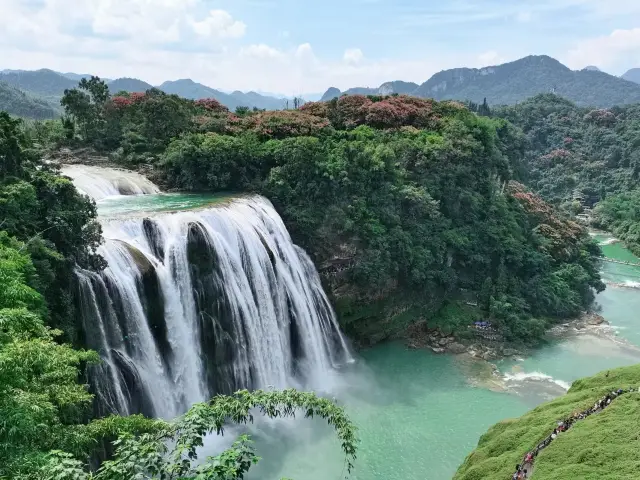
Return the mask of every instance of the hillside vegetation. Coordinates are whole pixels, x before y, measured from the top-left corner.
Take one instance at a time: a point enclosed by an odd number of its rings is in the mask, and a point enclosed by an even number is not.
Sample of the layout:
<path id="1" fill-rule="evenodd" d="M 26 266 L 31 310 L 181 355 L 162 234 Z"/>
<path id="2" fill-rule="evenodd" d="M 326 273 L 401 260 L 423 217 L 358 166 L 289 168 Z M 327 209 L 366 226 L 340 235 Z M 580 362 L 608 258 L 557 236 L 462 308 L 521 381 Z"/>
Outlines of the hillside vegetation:
<path id="1" fill-rule="evenodd" d="M 357 447 L 356 431 L 342 409 L 332 401 L 294 390 L 261 392 L 239 392 L 231 397 L 217 396 L 210 402 L 195 405 L 185 416 L 174 421 L 154 420 L 139 416 L 95 418 L 94 399 L 86 384 L 87 367 L 100 361 L 98 353 L 76 348 L 82 337 L 74 320 L 74 269 L 78 267 L 99 270 L 105 265 L 95 251 L 101 240 L 101 229 L 96 220 L 95 202 L 79 194 L 69 179 L 60 176 L 55 165 L 41 161 L 41 152 L 22 130 L 23 123 L 0 111 L 0 262 L 0 448 L 0 478 L 15 480 L 69 480 L 73 479 L 122 480 L 146 477 L 150 470 L 162 478 L 205 478 L 213 480 L 240 480 L 259 459 L 249 437 L 244 435 L 219 455 L 195 461 L 195 450 L 205 434 L 218 433 L 231 422 L 246 423 L 253 421 L 253 412 L 260 411 L 268 417 L 309 416 L 324 418 L 334 427 L 345 454 L 345 468 L 351 470 Z M 96 469 L 106 455 L 110 458 Z"/>
<path id="2" fill-rule="evenodd" d="M 191 101 L 157 91 L 114 97 L 105 96 L 104 85 L 96 80 L 65 96 L 66 111 L 75 118 L 77 141 L 113 153 L 113 158 L 129 168 L 142 163 L 154 165 L 157 178 L 168 187 L 185 191 L 246 191 L 264 194 L 276 205 L 295 241 L 313 255 L 347 332 L 362 343 L 375 342 L 404 332 L 410 323 L 425 320 L 448 331 L 466 332 L 474 316 L 488 318 L 509 341 L 535 342 L 552 322 L 578 314 L 593 300 L 592 288 L 601 289 L 596 258 L 599 251 L 579 225 L 558 218 L 547 204 L 514 181 L 514 165 L 522 155 L 522 137 L 506 121 L 477 116 L 459 104 L 400 97 L 347 96 L 327 103 L 309 103 L 299 110 L 231 113 L 215 100 Z M 478 306 L 474 315 L 446 316 L 441 313 L 464 298 L 471 298 Z"/>
<path id="3" fill-rule="evenodd" d="M 0 109 L 18 117 L 29 118 L 41 120 L 54 118 L 59 116 L 60 112 L 47 102 L 30 96 L 19 90 L 7 84 L 0 81 Z"/>
<path id="4" fill-rule="evenodd" d="M 46 69 L 41 69 L 36 71 L 10 70 L 0 72 L 0 83 L 13 87 L 12 94 L 15 98 L 10 101 L 0 98 L 0 109 L 23 112 L 15 115 L 36 119 L 51 118 L 58 115 L 60 111 L 60 101 L 66 90 L 75 88 L 81 79 L 89 80 L 92 76 L 69 73 L 61 73 Z M 294 106 L 294 98 L 286 99 L 250 92 L 235 91 L 231 93 L 226 93 L 187 79 L 163 82 L 158 89 L 167 93 L 194 100 L 213 98 L 234 112 L 238 108 L 277 110 Z M 143 93 L 155 87 L 144 81 L 134 78 L 120 78 L 106 82 L 112 95 L 123 91 L 129 93 Z M 54 114 L 46 115 L 34 106 L 34 102 L 49 110 L 54 110 Z M 296 104 L 301 104 L 303 99 L 295 99 Z M 9 95 L 0 90 L 0 95 Z M 25 94 L 16 96 L 15 92 Z"/>
<path id="5" fill-rule="evenodd" d="M 533 478 L 543 480 L 636 480 L 640 469 L 640 436 L 640 393 L 629 393 L 616 399 L 603 411 L 578 422 L 540 453 L 536 460 Z M 553 431 L 558 422 L 588 408 L 609 392 L 623 388 L 640 387 L 640 365 L 607 371 L 575 382 L 566 395 L 538 407 L 519 418 L 499 422 L 480 438 L 477 448 L 471 453 L 457 471 L 454 480 L 506 480 L 511 478 L 516 464 L 520 463 L 522 458 Z"/>
<path id="6" fill-rule="evenodd" d="M 525 156 L 520 168 L 520 172 L 526 183 L 550 202 L 559 205 L 564 204 L 564 208 L 578 214 L 581 201 L 589 206 L 611 195 L 628 191 L 636 187 L 640 177 L 640 105 L 631 105 L 606 109 L 583 108 L 557 95 L 546 94 L 537 96 L 515 106 L 493 109 L 490 115 L 506 119 L 522 129 L 526 137 Z"/>
<path id="7" fill-rule="evenodd" d="M 610 197 L 601 202 L 596 208 L 595 213 L 595 219 L 596 225 L 613 233 L 616 237 L 624 242 L 632 251 L 635 255 L 640 256 L 640 190 L 636 189 L 631 191 L 618 194 Z"/>

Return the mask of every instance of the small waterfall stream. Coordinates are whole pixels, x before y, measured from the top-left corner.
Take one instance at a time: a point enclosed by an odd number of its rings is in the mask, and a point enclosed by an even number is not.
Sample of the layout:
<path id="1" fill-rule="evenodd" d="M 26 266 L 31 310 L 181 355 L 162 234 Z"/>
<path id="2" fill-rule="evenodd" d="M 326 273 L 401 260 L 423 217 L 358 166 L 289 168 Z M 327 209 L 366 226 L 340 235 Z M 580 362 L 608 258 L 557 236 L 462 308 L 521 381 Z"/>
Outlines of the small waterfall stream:
<path id="1" fill-rule="evenodd" d="M 292 387 L 321 389 L 331 369 L 351 360 L 350 353 L 312 262 L 303 250 L 294 245 L 282 221 L 268 200 L 255 196 L 231 199 L 215 206 L 172 213 L 151 213 L 130 218 L 102 218 L 105 242 L 99 251 L 109 265 L 102 273 L 78 270 L 78 301 L 88 345 L 100 353 L 104 362 L 94 370 L 93 383 L 103 412 L 136 413 L 168 418 L 181 414 L 192 404 L 204 400 L 217 393 L 231 393 L 242 388 Z M 152 193 L 158 189 L 142 177 L 119 172 L 119 176 L 105 175 L 93 168 L 92 175 L 82 177 L 81 189 L 98 200 L 122 191 L 120 186 L 127 185 L 126 192 Z M 65 167 L 62 173 L 71 176 Z"/>

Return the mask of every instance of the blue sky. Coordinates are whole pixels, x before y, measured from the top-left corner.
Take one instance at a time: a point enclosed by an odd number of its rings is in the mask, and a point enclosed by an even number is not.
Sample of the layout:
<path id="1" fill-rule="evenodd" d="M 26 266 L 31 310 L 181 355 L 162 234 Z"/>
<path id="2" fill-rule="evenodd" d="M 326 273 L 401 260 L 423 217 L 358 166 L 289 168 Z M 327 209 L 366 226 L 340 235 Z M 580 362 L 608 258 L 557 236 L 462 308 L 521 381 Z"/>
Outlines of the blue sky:
<path id="1" fill-rule="evenodd" d="M 550 54 L 574 69 L 593 64 L 615 75 L 640 65 L 640 0 L 455 0 L 451 1 L 409 0 L 0 0 L 0 68 L 52 68 L 57 70 L 94 73 L 107 77 L 134 76 L 156 84 L 164 80 L 189 77 L 216 88 L 267 91 L 295 94 L 324 91 L 327 87 L 376 86 L 385 81 L 398 79 L 422 82 L 439 70 L 461 66 L 479 67 L 513 60 L 529 54 Z"/>

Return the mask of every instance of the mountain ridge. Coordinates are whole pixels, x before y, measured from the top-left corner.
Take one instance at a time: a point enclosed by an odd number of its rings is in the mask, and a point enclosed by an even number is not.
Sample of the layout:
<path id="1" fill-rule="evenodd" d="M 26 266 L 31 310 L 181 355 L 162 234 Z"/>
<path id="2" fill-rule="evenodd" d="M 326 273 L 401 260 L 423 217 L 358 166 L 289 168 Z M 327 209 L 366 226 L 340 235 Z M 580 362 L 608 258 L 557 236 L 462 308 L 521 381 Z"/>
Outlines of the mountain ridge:
<path id="1" fill-rule="evenodd" d="M 553 92 L 570 100 L 581 106 L 608 107 L 633 103 L 640 103 L 640 87 L 627 79 L 613 76 L 591 66 L 577 72 L 570 69 L 554 58 L 544 55 L 531 55 L 515 61 L 493 66 L 478 68 L 463 67 L 440 71 L 412 91 L 392 92 L 439 100 L 455 100 L 482 103 L 485 97 L 490 104 L 514 104 L 541 93 Z M 323 95 L 322 100 L 330 100 L 344 94 L 380 94 L 378 89 L 355 87 L 342 92 L 333 86 Z M 402 82 L 409 86 L 411 82 Z"/>
<path id="2" fill-rule="evenodd" d="M 624 74 L 620 77 L 628 81 L 640 84 L 640 68 L 633 68 L 629 70 Z"/>
<path id="3" fill-rule="evenodd" d="M 158 88 L 166 93 L 173 94 L 195 100 L 207 98 L 214 98 L 231 110 L 242 107 L 272 110 L 285 109 L 288 101 L 293 106 L 293 99 L 284 97 L 275 97 L 262 94 L 253 91 L 247 92 L 235 91 L 231 93 L 226 93 L 189 79 L 182 79 L 164 82 L 157 87 L 140 79 L 128 77 L 124 77 L 111 80 L 105 79 L 112 95 L 122 91 L 130 93 L 137 92 L 144 92 L 152 88 Z M 54 111 L 60 111 L 59 102 L 63 95 L 65 90 L 75 88 L 80 80 L 84 78 L 90 78 L 91 74 L 78 74 L 71 72 L 62 73 L 48 69 L 30 70 L 1 70 L 0 75 L 0 81 L 24 93 L 25 97 L 15 96 L 15 92 L 9 93 L 5 92 L 6 104 L 13 104 L 21 99 L 41 99 L 46 101 Z M 30 100 L 25 100 L 25 106 L 17 110 L 26 111 L 37 109 Z M 7 101 L 11 97 L 11 102 Z"/>

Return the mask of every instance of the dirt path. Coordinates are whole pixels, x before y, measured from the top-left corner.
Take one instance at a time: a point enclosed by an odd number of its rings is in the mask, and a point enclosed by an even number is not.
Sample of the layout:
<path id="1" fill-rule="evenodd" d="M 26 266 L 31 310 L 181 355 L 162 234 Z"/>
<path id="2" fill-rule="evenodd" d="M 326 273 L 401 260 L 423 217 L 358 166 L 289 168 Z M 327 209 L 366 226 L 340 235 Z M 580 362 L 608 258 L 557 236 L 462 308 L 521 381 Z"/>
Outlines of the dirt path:
<path id="1" fill-rule="evenodd" d="M 626 390 L 620 389 L 605 396 L 595 403 L 593 407 L 585 411 L 570 417 L 561 422 L 558 427 L 554 428 L 554 434 L 549 435 L 546 439 L 539 443 L 535 449 L 527 453 L 524 458 L 519 471 L 513 474 L 512 478 L 532 478 L 535 460 L 540 451 L 549 446 L 558 435 L 563 435 L 575 423 L 584 420 L 590 416 L 601 412 L 613 402 L 617 398 L 625 393 L 640 392 L 640 389 L 630 389 Z M 521 477 L 517 476 L 519 472 L 526 470 L 526 477 Z M 531 456 L 534 457 L 529 461 L 525 460 Z M 559 430 L 561 424 L 565 428 Z"/>

